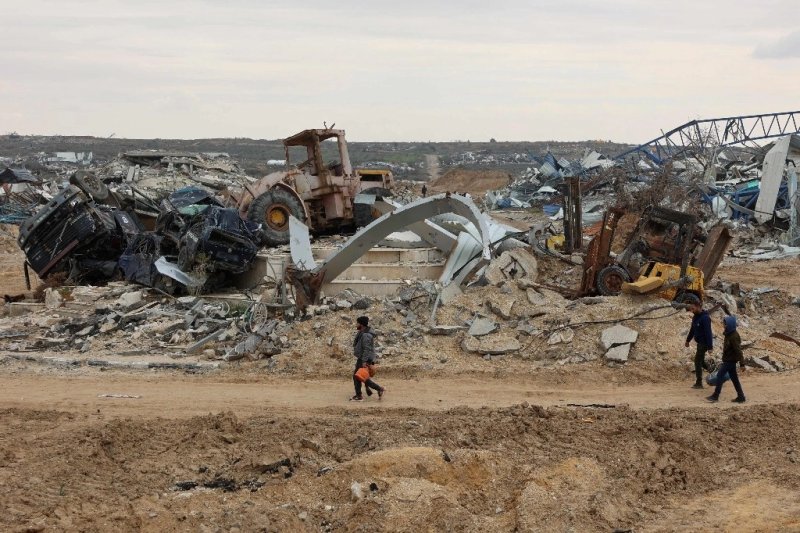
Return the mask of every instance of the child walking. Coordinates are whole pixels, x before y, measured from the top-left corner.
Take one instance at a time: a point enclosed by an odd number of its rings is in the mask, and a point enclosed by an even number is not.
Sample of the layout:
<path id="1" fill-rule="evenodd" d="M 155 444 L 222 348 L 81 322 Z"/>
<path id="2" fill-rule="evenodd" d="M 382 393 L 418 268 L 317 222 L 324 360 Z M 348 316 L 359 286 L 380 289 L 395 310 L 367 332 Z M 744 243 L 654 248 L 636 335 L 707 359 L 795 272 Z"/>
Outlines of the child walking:
<path id="1" fill-rule="evenodd" d="M 732 401 L 736 403 L 744 403 L 746 399 L 737 374 L 737 362 L 744 370 L 744 362 L 740 336 L 737 330 L 737 322 L 735 316 L 730 315 L 723 318 L 724 332 L 724 341 L 722 357 L 722 364 L 718 372 L 718 376 L 724 376 L 726 371 L 735 388 L 737 395 Z M 717 384 L 714 393 L 706 399 L 712 402 L 717 402 L 724 383 L 721 379 Z"/>

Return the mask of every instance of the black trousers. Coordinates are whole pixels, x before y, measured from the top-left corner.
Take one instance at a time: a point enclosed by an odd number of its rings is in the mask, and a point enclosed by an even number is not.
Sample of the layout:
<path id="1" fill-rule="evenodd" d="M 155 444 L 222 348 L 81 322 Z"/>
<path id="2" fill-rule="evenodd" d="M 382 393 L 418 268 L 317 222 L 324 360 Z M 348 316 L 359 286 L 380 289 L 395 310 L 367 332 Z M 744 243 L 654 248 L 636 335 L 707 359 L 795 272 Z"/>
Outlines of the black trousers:
<path id="1" fill-rule="evenodd" d="M 709 348 L 706 345 L 698 343 L 694 361 L 696 378 L 696 383 L 702 384 L 703 369 L 709 370 L 709 368 L 705 361 L 705 356 Z"/>
<path id="2" fill-rule="evenodd" d="M 364 362 L 360 359 L 357 359 L 355 368 L 353 374 L 353 379 L 355 394 L 357 396 L 362 396 L 362 382 L 354 375 L 358 370 L 364 366 Z M 369 389 L 377 391 L 381 390 L 381 387 L 375 382 L 371 379 L 368 379 L 364 384 L 369 393 Z"/>
<path id="3" fill-rule="evenodd" d="M 355 368 L 353 374 L 353 378 L 355 393 L 356 396 L 362 396 L 362 386 L 361 381 L 354 374 L 363 366 L 363 362 L 360 358 L 356 360 Z"/>
<path id="4" fill-rule="evenodd" d="M 720 368 L 718 375 L 721 376 L 726 372 L 727 372 L 739 398 L 745 398 L 737 373 L 737 362 L 723 362 Z M 714 397 L 719 397 L 724 382 L 719 381 L 716 386 L 714 393 L 713 392 Z"/>

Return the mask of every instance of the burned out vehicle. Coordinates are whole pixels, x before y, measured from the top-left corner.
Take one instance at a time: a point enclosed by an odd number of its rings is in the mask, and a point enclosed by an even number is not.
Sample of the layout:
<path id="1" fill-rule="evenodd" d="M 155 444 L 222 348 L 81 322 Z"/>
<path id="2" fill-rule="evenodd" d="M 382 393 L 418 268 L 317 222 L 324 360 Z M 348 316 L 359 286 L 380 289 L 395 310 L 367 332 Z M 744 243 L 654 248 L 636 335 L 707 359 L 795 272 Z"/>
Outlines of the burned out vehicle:
<path id="1" fill-rule="evenodd" d="M 162 202 L 155 231 L 144 231 L 134 213 L 100 203 L 83 189 L 70 184 L 36 213 L 21 224 L 18 241 L 28 263 L 42 280 L 57 272 L 65 272 L 71 280 L 102 282 L 122 275 L 125 279 L 174 293 L 180 290 L 181 285 L 207 289 L 221 285 L 227 274 L 241 274 L 250 268 L 262 243 L 262 236 L 259 226 L 240 217 L 237 210 L 225 207 L 207 190 L 197 187 L 189 187 L 174 192 Z"/>
<path id="2" fill-rule="evenodd" d="M 156 223 L 157 231 L 163 235 L 177 258 L 177 264 L 183 270 L 189 270 L 201 263 L 206 272 L 223 271 L 233 273 L 241 273 L 249 269 L 261 245 L 263 238 L 260 225 L 244 219 L 239 214 L 237 210 L 224 207 L 220 201 L 215 198 L 211 192 L 199 187 L 187 187 L 174 192 L 160 204 L 161 213 Z"/>
<path id="3" fill-rule="evenodd" d="M 143 230 L 134 216 L 129 213 L 99 204 L 75 186 L 70 185 L 29 218 L 21 224 L 18 241 L 20 247 L 26 255 L 27 262 L 42 280 L 55 272 L 68 272 L 71 279 L 93 280 L 112 277 L 116 269 L 118 258 L 133 240 Z"/>
<path id="4" fill-rule="evenodd" d="M 240 217 L 237 210 L 223 207 L 211 192 L 199 187 L 187 187 L 174 192 L 162 201 L 155 231 L 144 233 L 134 240 L 120 259 L 120 264 L 126 279 L 173 293 L 182 285 L 207 290 L 223 284 L 228 274 L 238 274 L 250 269 L 262 242 L 262 234 L 259 226 Z"/>
<path id="5" fill-rule="evenodd" d="M 617 295 L 624 292 L 643 294 L 656 293 L 668 300 L 682 300 L 690 293 L 702 298 L 705 284 L 712 278 L 731 240 L 731 234 L 725 225 L 717 225 L 706 234 L 699 225 L 697 217 L 691 214 L 651 205 L 643 213 L 636 226 L 627 238 L 622 253 L 612 257 L 611 248 L 618 223 L 624 214 L 623 210 L 616 208 L 609 209 L 604 216 L 599 234 L 589 244 L 584 262 L 582 284 L 579 294 Z"/>

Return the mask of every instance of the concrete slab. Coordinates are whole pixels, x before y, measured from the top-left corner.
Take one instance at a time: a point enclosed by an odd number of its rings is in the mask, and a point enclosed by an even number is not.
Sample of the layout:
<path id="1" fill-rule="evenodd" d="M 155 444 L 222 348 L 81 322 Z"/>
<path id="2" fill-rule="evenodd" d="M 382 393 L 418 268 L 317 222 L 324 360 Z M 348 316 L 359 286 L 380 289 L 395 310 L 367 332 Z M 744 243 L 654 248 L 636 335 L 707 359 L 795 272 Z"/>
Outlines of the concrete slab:
<path id="1" fill-rule="evenodd" d="M 476 337 L 487 335 L 496 331 L 499 327 L 495 322 L 487 318 L 481 317 L 476 317 L 473 321 L 468 331 L 469 335 Z"/>
<path id="2" fill-rule="evenodd" d="M 629 355 L 631 344 L 621 344 L 610 349 L 606 352 L 605 357 L 607 360 L 622 363 L 627 362 Z"/>
<path id="3" fill-rule="evenodd" d="M 601 342 L 605 350 L 608 350 L 618 345 L 631 344 L 636 342 L 638 338 L 638 332 L 636 331 L 621 325 L 616 325 L 601 332 Z"/>

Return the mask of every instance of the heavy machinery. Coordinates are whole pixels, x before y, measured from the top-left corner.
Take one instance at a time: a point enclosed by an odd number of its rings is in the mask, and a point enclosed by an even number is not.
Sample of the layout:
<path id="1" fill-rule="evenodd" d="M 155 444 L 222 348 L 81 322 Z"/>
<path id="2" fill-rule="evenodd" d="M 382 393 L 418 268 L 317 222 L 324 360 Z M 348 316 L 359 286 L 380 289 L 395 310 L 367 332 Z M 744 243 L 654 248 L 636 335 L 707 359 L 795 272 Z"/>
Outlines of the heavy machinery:
<path id="1" fill-rule="evenodd" d="M 584 264 L 581 294 L 617 295 L 622 291 L 641 294 L 658 293 L 666 299 L 679 301 L 687 294 L 696 294 L 702 298 L 704 285 L 713 276 L 731 240 L 731 235 L 727 227 L 721 225 L 714 227 L 706 236 L 700 228 L 694 215 L 660 207 L 651 206 L 644 213 L 626 242 L 622 252 L 614 258 L 610 252 L 618 223 L 625 211 L 613 208 L 606 212 L 599 234 L 590 242 Z"/>
<path id="2" fill-rule="evenodd" d="M 286 157 L 286 169 L 272 173 L 252 184 L 246 185 L 240 193 L 231 195 L 241 215 L 254 222 L 262 224 L 267 244 L 276 245 L 289 243 L 289 215 L 302 221 L 315 232 L 337 231 L 362 225 L 372 215 L 369 205 L 357 206 L 355 200 L 357 195 L 365 192 L 378 196 L 388 196 L 393 186 L 393 178 L 389 170 L 353 170 L 343 129 L 305 129 L 283 141 Z M 336 141 L 338 159 L 328 163 L 324 161 L 322 143 L 326 141 Z M 291 160 L 291 148 L 304 149 L 305 160 L 295 165 Z"/>

